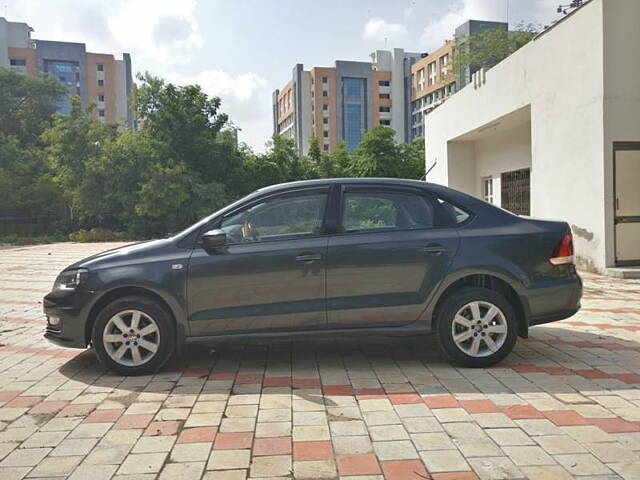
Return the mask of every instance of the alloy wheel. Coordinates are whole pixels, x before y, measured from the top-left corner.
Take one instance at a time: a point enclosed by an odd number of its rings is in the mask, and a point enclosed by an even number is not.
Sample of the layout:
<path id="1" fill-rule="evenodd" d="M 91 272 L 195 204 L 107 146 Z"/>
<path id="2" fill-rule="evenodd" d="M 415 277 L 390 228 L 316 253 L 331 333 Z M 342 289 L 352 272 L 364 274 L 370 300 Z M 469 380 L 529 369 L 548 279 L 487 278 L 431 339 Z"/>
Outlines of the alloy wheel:
<path id="1" fill-rule="evenodd" d="M 455 345 L 463 352 L 472 357 L 486 357 L 495 353 L 502 347 L 506 340 L 508 329 L 506 317 L 499 307 L 487 301 L 474 301 L 465 305 L 457 311 L 452 322 L 452 335 Z"/>
<path id="2" fill-rule="evenodd" d="M 147 314 L 138 310 L 125 310 L 112 316 L 105 326 L 102 339 L 105 350 L 112 360 L 123 366 L 135 367 L 145 364 L 154 357 L 160 345 L 160 330 L 155 320 Z"/>

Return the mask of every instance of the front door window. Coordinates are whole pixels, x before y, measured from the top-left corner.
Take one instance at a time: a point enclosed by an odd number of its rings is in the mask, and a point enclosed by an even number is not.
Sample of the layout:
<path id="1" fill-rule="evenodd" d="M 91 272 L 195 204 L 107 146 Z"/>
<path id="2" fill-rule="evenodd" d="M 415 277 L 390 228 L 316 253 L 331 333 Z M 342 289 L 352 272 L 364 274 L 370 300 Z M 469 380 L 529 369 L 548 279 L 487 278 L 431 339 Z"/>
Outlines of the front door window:
<path id="1" fill-rule="evenodd" d="M 221 227 L 227 235 L 227 243 L 232 244 L 247 243 L 299 238 L 319 234 L 323 218 L 327 195 L 323 193 L 267 200 L 223 220 Z"/>

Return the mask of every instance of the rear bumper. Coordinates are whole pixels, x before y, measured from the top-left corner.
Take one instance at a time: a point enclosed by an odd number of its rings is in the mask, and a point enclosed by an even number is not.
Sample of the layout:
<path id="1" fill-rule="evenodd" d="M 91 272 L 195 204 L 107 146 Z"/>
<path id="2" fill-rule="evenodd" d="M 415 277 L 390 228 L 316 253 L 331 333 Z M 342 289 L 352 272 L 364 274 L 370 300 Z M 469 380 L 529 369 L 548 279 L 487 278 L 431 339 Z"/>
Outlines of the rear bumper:
<path id="1" fill-rule="evenodd" d="M 529 326 L 533 326 L 561 320 L 568 318 L 578 312 L 581 306 L 581 300 L 583 288 L 582 281 L 578 274 L 574 271 L 570 277 L 561 279 L 548 281 L 529 290 L 529 301 L 530 315 Z"/>

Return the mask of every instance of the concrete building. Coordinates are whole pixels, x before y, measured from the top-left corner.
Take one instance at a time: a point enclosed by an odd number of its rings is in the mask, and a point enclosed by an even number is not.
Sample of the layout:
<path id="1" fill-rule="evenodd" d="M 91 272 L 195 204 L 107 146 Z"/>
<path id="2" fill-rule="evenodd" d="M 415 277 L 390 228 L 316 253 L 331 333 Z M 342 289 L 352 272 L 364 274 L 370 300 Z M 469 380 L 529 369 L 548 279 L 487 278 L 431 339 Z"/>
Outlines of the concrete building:
<path id="1" fill-rule="evenodd" d="M 412 81 L 411 96 L 411 140 L 424 136 L 423 121 L 424 116 L 443 102 L 456 91 L 456 79 L 451 67 L 454 51 L 455 41 L 447 41 L 444 45 L 415 63 L 411 67 L 411 77 Z"/>
<path id="2" fill-rule="evenodd" d="M 371 62 L 336 61 L 334 67 L 315 67 L 308 71 L 300 63 L 294 67 L 291 80 L 283 87 L 273 93 L 273 132 L 294 139 L 301 153 L 307 154 L 311 137 L 316 135 L 323 151 L 332 151 L 340 141 L 344 141 L 350 150 L 356 147 L 365 131 L 377 125 L 386 125 L 395 129 L 397 142 L 410 141 L 410 99 L 411 65 L 422 57 L 419 53 L 407 53 L 401 48 L 392 51 L 379 50 L 371 54 Z"/>
<path id="3" fill-rule="evenodd" d="M 468 65 L 461 68 L 457 73 L 453 71 L 453 60 L 457 50 L 467 47 L 464 42 L 470 35 L 477 35 L 486 30 L 508 30 L 508 24 L 503 22 L 469 20 L 455 28 L 454 40 L 448 40 L 440 47 L 411 66 L 412 87 L 411 94 L 411 124 L 410 137 L 411 141 L 424 136 L 424 116 L 440 105 L 458 90 L 468 84 L 472 75 L 476 72 L 476 68 Z"/>
<path id="4" fill-rule="evenodd" d="M 525 46 L 488 71 L 474 73 L 471 83 L 459 91 L 444 104 L 426 116 L 426 169 L 432 168 L 426 180 L 448 185 L 520 214 L 566 220 L 572 227 L 578 263 L 585 268 L 599 272 L 615 266 L 640 265 L 640 187 L 640 56 L 637 52 L 640 41 L 640 3 L 636 0 L 591 0 L 565 17 Z"/>
<path id="5" fill-rule="evenodd" d="M 121 61 L 112 55 L 87 52 L 85 44 L 31 39 L 32 28 L 25 23 L 9 22 L 0 16 L 0 68 L 10 68 L 26 75 L 34 75 L 44 74 L 54 76 L 66 87 L 69 93 L 58 101 L 58 113 L 68 114 L 70 110 L 70 97 L 76 95 L 80 97 L 82 105 L 86 106 L 93 102 L 96 106 L 93 114 L 97 120 L 107 123 L 119 123 L 134 128 L 134 118 L 131 108 L 131 96 L 133 83 L 130 54 L 124 53 Z"/>

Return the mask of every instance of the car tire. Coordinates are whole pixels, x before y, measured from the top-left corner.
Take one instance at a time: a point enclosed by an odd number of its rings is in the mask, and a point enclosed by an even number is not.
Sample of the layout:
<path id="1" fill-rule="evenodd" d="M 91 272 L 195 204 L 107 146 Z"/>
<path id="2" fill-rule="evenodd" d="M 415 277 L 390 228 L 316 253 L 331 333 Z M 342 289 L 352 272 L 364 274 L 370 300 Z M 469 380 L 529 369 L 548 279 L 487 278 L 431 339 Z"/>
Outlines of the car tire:
<path id="1" fill-rule="evenodd" d="M 481 368 L 490 366 L 504 359 L 512 350 L 517 339 L 518 321 L 514 309 L 504 296 L 495 291 L 479 287 L 466 287 L 456 291 L 446 298 L 437 313 L 436 326 L 438 340 L 441 348 L 453 363 L 461 366 Z"/>
<path id="2" fill-rule="evenodd" d="M 98 314 L 93 326 L 91 338 L 93 347 L 100 362 L 107 367 L 123 375 L 142 375 L 152 373 L 161 368 L 173 356 L 176 340 L 175 327 L 172 315 L 163 305 L 153 299 L 143 296 L 127 296 L 115 300 L 106 305 Z"/>

